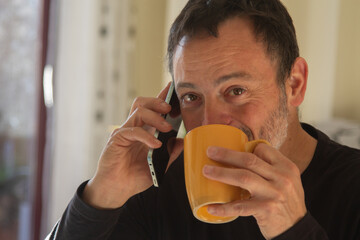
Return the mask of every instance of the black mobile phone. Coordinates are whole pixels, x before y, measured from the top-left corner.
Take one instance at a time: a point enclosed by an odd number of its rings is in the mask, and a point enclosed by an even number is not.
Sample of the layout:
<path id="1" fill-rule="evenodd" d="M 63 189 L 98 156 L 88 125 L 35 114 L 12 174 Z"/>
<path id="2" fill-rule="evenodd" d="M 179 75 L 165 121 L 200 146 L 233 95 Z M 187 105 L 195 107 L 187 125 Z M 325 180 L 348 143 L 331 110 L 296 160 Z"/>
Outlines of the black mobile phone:
<path id="1" fill-rule="evenodd" d="M 157 149 L 150 149 L 147 157 L 148 163 L 154 186 L 158 188 L 161 184 L 169 161 L 170 156 L 167 148 L 168 140 L 171 138 L 176 138 L 181 124 L 182 118 L 181 118 L 179 102 L 175 90 L 174 83 L 172 82 L 166 97 L 165 101 L 171 105 L 171 109 L 170 113 L 163 115 L 166 121 L 170 123 L 174 127 L 170 132 L 164 133 L 157 130 L 154 135 L 156 138 L 162 142 L 162 146 Z"/>

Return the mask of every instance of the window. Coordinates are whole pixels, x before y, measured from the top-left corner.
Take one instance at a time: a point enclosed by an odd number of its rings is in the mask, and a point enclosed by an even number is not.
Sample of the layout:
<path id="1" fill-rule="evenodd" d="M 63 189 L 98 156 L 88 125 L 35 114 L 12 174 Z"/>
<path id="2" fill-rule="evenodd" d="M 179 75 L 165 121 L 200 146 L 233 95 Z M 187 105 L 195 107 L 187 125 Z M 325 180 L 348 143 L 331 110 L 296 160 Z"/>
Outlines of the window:
<path id="1" fill-rule="evenodd" d="M 40 89 L 39 82 L 41 41 L 40 28 L 42 13 L 41 5 L 42 1 L 38 0 L 17 0 L 7 1 L 1 0 L 0 5 L 0 110 L 0 239 L 28 239 L 32 235 L 33 207 L 35 184 L 35 177 L 37 166 L 37 152 L 38 110 Z"/>

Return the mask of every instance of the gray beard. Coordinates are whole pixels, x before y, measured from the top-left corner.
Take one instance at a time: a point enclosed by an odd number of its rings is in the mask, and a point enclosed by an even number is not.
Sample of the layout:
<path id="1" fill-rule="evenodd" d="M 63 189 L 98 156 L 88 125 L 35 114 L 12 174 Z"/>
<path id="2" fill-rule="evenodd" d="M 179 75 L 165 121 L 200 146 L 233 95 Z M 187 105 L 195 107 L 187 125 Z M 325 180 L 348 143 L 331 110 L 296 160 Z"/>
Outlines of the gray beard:
<path id="1" fill-rule="evenodd" d="M 268 141 L 274 148 L 279 149 L 287 138 L 288 124 L 288 112 L 285 92 L 281 89 L 279 100 L 278 108 L 273 111 L 265 122 L 264 126 L 261 127 L 259 134 L 260 139 L 264 139 Z"/>

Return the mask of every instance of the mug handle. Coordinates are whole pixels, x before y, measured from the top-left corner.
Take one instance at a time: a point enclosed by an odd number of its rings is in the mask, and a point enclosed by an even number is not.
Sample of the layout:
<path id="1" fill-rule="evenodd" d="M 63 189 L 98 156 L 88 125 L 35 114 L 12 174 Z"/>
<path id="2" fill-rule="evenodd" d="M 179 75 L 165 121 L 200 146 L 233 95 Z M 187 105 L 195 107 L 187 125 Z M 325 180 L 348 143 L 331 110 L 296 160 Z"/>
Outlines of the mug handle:
<path id="1" fill-rule="evenodd" d="M 270 146 L 272 145 L 267 141 L 262 139 L 258 139 L 260 140 L 254 140 L 246 143 L 245 146 L 245 152 L 253 153 L 254 150 L 256 146 L 260 143 L 264 143 Z"/>

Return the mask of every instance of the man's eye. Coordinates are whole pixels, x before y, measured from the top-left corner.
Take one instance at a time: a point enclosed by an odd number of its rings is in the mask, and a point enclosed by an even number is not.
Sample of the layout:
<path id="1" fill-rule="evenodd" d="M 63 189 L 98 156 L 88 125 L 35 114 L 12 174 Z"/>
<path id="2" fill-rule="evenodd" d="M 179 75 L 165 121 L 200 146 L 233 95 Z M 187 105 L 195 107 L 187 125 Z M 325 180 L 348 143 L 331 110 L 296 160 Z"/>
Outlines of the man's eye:
<path id="1" fill-rule="evenodd" d="M 183 98 L 184 101 L 187 102 L 192 102 L 197 100 L 198 98 L 196 95 L 192 94 L 186 94 Z"/>
<path id="2" fill-rule="evenodd" d="M 233 88 L 235 89 L 231 89 L 229 93 L 229 95 L 233 96 L 237 96 L 243 94 L 245 91 L 245 89 L 241 88 Z"/>

